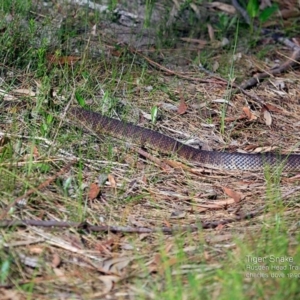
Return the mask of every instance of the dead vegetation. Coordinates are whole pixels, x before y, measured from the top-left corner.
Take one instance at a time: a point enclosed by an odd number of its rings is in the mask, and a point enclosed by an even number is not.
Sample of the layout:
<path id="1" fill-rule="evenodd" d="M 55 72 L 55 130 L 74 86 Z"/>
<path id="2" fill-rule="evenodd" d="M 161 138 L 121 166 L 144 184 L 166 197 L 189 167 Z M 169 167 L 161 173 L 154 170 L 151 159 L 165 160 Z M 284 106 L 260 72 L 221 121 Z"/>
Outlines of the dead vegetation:
<path id="1" fill-rule="evenodd" d="M 217 150 L 257 152 L 278 150 L 283 153 L 299 152 L 300 100 L 298 59 L 294 60 L 294 68 L 288 68 L 279 74 L 272 75 L 248 91 L 238 90 L 239 85 L 259 73 L 267 73 L 285 63 L 294 52 L 285 45 L 268 45 L 269 52 L 260 60 L 257 55 L 263 52 L 269 40 L 263 38 L 255 48 L 255 54 L 238 48 L 234 53 L 214 44 L 207 36 L 206 47 L 214 54 L 206 58 L 214 70 L 210 75 L 200 72 L 193 55 L 204 50 L 203 46 L 190 50 L 186 40 L 181 42 L 183 49 L 150 49 L 144 50 L 123 46 L 118 48 L 118 41 L 101 34 L 101 30 L 95 26 L 84 47 L 95 49 L 94 33 L 101 42 L 102 59 L 96 59 L 86 52 L 80 56 L 52 53 L 45 57 L 47 67 L 43 76 L 6 64 L 2 65 L 0 132 L 0 154 L 1 252 L 2 272 L 0 294 L 3 299 L 158 299 L 173 299 L 226 298 L 230 290 L 229 281 L 242 287 L 234 295 L 253 297 L 253 289 L 265 289 L 265 297 L 270 298 L 279 292 L 269 286 L 280 285 L 283 279 L 270 277 L 265 281 L 244 276 L 247 256 L 261 256 L 292 257 L 294 266 L 299 266 L 299 176 L 295 174 L 283 174 L 265 169 L 261 173 L 239 172 L 205 169 L 174 157 L 169 157 L 107 137 L 95 137 L 84 129 L 80 130 L 65 120 L 63 112 L 67 105 L 84 102 L 94 110 L 146 126 L 187 142 L 200 143 L 203 148 Z M 297 280 L 291 279 L 284 275 L 292 296 L 296 295 Z M 221 70 L 229 75 L 226 79 L 217 73 Z M 233 268 L 239 279 L 229 276 Z M 165 60 L 166 55 L 172 61 L 168 64 Z M 288 292 L 281 290 L 280 297 Z"/>

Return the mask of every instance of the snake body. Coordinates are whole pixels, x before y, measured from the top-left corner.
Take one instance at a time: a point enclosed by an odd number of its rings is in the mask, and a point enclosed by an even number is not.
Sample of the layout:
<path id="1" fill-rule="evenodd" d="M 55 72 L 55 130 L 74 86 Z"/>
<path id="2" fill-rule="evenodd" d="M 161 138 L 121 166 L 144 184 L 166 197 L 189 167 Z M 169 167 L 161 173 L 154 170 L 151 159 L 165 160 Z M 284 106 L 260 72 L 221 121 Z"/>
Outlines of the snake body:
<path id="1" fill-rule="evenodd" d="M 107 134 L 123 140 L 130 140 L 131 142 L 152 148 L 164 153 L 175 154 L 185 159 L 199 163 L 202 166 L 210 168 L 228 170 L 242 170 L 259 171 L 263 170 L 265 166 L 269 166 L 272 170 L 276 167 L 282 167 L 283 171 L 300 171 L 300 155 L 294 154 L 286 155 L 274 153 L 263 153 L 255 154 L 235 153 L 200 150 L 181 143 L 172 138 L 158 132 L 129 123 L 110 118 L 95 112 L 89 111 L 79 107 L 73 107 L 68 110 L 67 115 L 69 118 L 84 127 L 88 128 L 98 135 Z"/>

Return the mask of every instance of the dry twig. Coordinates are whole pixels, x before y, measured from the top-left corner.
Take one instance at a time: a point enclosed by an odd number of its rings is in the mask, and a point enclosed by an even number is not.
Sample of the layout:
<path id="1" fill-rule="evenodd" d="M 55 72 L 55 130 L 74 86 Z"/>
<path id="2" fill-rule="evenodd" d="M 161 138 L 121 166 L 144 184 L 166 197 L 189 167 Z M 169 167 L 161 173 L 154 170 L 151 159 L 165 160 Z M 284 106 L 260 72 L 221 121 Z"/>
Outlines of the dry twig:
<path id="1" fill-rule="evenodd" d="M 67 228 L 74 228 L 81 229 L 93 232 L 112 232 L 135 233 L 153 233 L 155 232 L 172 233 L 180 231 L 196 231 L 200 229 L 210 229 L 215 228 L 219 226 L 229 224 L 238 221 L 252 219 L 263 211 L 265 207 L 263 207 L 258 210 L 245 214 L 238 215 L 232 218 L 219 221 L 207 221 L 199 224 L 199 226 L 195 225 L 185 226 L 163 227 L 157 228 L 135 227 L 131 227 L 113 226 L 105 225 L 101 226 L 93 225 L 83 222 L 84 223 L 68 222 L 51 221 L 33 220 L 4 220 L 0 222 L 0 228 L 19 227 L 35 226 L 42 227 Z"/>

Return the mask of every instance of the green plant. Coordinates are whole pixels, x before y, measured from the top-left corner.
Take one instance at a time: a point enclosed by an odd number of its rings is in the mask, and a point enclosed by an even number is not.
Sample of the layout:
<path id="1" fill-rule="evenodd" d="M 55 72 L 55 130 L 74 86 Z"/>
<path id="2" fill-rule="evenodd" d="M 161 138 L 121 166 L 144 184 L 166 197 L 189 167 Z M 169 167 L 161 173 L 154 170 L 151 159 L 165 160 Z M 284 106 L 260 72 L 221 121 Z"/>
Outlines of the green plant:
<path id="1" fill-rule="evenodd" d="M 222 36 L 228 31 L 236 26 L 237 22 L 237 16 L 231 17 L 227 16 L 229 15 L 224 13 L 219 13 L 218 16 L 219 18 L 217 23 L 216 24 L 217 28 L 221 31 L 222 35 Z"/>
<path id="2" fill-rule="evenodd" d="M 258 17 L 258 19 L 262 22 L 264 22 L 270 19 L 271 16 L 277 11 L 278 11 L 278 5 L 275 3 L 274 3 L 270 6 L 267 7 L 262 10 L 260 10 L 259 5 L 259 1 L 257 0 L 249 0 L 247 6 L 247 12 L 251 19 Z"/>
<path id="3" fill-rule="evenodd" d="M 151 109 L 151 120 L 153 124 L 155 124 L 157 119 L 158 112 L 158 108 L 157 106 L 153 106 Z"/>
<path id="4" fill-rule="evenodd" d="M 226 96 L 228 99 L 229 101 L 231 94 L 231 90 L 232 88 L 230 83 L 233 82 L 235 76 L 234 75 L 234 68 L 235 68 L 234 64 L 234 60 L 232 58 L 229 71 L 228 75 L 228 79 L 227 92 Z M 221 110 L 220 130 L 223 135 L 225 132 L 225 118 L 228 105 L 228 103 L 229 102 L 225 101 Z M 236 28 L 234 44 L 232 53 L 232 57 L 233 57 L 236 52 L 236 50 L 238 39 L 239 26 L 237 22 L 237 26 Z"/>
<path id="5" fill-rule="evenodd" d="M 11 267 L 11 260 L 8 258 L 7 258 L 2 261 L 1 259 L 0 266 L 1 264 L 0 271 L 0 282 L 1 284 L 5 284 L 6 283 L 10 273 Z"/>

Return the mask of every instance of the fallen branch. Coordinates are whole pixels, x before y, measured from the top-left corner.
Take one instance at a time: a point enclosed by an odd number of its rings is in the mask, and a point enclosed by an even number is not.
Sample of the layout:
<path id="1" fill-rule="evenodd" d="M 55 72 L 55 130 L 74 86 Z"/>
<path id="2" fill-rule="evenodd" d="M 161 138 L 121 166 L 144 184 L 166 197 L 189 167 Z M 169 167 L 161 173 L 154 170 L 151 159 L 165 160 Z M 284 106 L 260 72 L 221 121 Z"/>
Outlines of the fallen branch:
<path id="1" fill-rule="evenodd" d="M 254 76 L 247 81 L 243 84 L 236 88 L 240 90 L 250 89 L 255 86 L 262 80 L 268 78 L 273 75 L 280 74 L 286 72 L 290 68 L 295 67 L 293 66 L 299 65 L 300 57 L 300 47 L 291 41 L 280 34 L 274 33 L 271 38 L 276 42 L 278 42 L 290 48 L 293 52 L 290 58 L 278 67 L 270 70 L 266 72 L 260 73 Z M 232 0 L 232 4 L 235 8 L 242 16 L 246 23 L 251 26 L 252 22 L 246 10 L 241 6 L 237 0 Z M 271 32 L 268 30 L 260 29 L 254 26 L 255 31 L 260 31 L 263 35 Z"/>
<path id="2" fill-rule="evenodd" d="M 248 89 L 253 87 L 257 84 L 262 80 L 270 77 L 274 75 L 280 74 L 285 72 L 289 69 L 298 65 L 299 65 L 300 57 L 300 48 L 296 50 L 295 50 L 290 58 L 282 64 L 279 66 L 266 72 L 260 73 L 254 76 L 238 87 L 239 89 L 243 90 Z"/>
<path id="3" fill-rule="evenodd" d="M 204 79 L 196 77 L 187 76 L 182 72 L 177 72 L 167 68 L 164 66 L 152 60 L 148 57 L 144 55 L 139 51 L 136 50 L 132 48 L 128 49 L 133 53 L 138 55 L 144 59 L 151 65 L 156 68 L 167 73 L 167 74 L 177 76 L 177 77 L 202 83 L 216 83 L 226 85 L 228 85 L 228 81 L 218 76 L 214 76 L 214 78 L 212 79 Z"/>
<path id="4" fill-rule="evenodd" d="M 75 228 L 88 231 L 95 232 L 109 232 L 136 233 L 152 233 L 157 232 L 170 233 L 186 231 L 197 231 L 202 228 L 203 229 L 212 229 L 217 227 L 223 225 L 229 224 L 237 221 L 248 220 L 253 218 L 262 212 L 264 208 L 246 214 L 238 215 L 232 218 L 219 221 L 209 221 L 203 222 L 198 225 L 183 226 L 165 227 L 148 228 L 144 227 L 130 227 L 114 226 L 104 225 L 102 226 L 92 225 L 85 222 L 81 223 L 71 222 L 52 221 L 32 220 L 4 220 L 0 222 L 0 228 L 22 227 L 33 226 L 42 227 L 65 228 Z"/>

